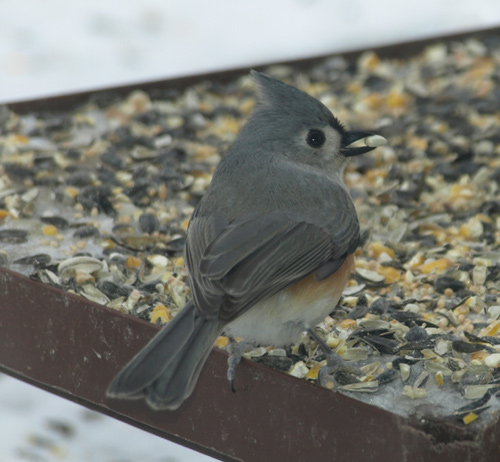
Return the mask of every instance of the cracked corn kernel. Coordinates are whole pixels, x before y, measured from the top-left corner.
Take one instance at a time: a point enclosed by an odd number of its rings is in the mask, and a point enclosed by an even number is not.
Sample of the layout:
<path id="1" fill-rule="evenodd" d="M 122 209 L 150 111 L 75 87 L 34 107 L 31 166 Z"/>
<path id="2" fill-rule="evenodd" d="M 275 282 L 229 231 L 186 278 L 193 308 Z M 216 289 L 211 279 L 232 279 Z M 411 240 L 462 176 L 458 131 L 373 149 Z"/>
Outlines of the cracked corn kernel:
<path id="1" fill-rule="evenodd" d="M 366 96 L 363 100 L 363 101 L 368 107 L 368 108 L 373 110 L 377 110 L 382 106 L 384 102 L 384 98 L 379 94 L 372 93 L 372 94 Z"/>
<path id="2" fill-rule="evenodd" d="M 138 258 L 133 256 L 129 256 L 127 259 L 126 263 L 126 267 L 129 268 L 133 268 L 137 269 L 141 266 L 142 262 L 142 260 Z"/>
<path id="3" fill-rule="evenodd" d="M 348 318 L 343 320 L 339 323 L 339 327 L 343 328 L 344 329 L 352 329 L 356 327 L 357 327 L 357 323 L 355 320 Z"/>
<path id="4" fill-rule="evenodd" d="M 383 253 L 385 253 L 391 257 L 391 258 L 395 258 L 395 254 L 394 250 L 388 247 L 383 245 L 381 241 L 375 241 L 377 242 L 370 243 L 367 247 L 367 252 L 369 256 L 377 258 Z"/>
<path id="5" fill-rule="evenodd" d="M 321 363 L 318 363 L 311 367 L 306 375 L 306 379 L 311 380 L 317 380 L 319 373 L 320 368 L 321 370 Z"/>
<path id="6" fill-rule="evenodd" d="M 215 344 L 218 348 L 222 348 L 226 347 L 229 343 L 229 338 L 226 336 L 219 336 L 216 341 Z"/>
<path id="7" fill-rule="evenodd" d="M 420 267 L 420 271 L 425 274 L 429 274 L 433 272 L 439 273 L 453 266 L 453 262 L 447 258 L 441 258 L 431 262 L 425 263 Z"/>
<path id="8" fill-rule="evenodd" d="M 399 281 L 401 279 L 401 275 L 399 271 L 396 269 L 390 266 L 381 266 L 377 271 L 379 274 L 385 277 L 385 282 L 387 283 L 391 283 Z"/>
<path id="9" fill-rule="evenodd" d="M 92 274 L 85 272 L 77 271 L 74 276 L 74 280 L 77 285 L 79 285 L 87 283 L 94 283 L 95 279 L 92 275 Z"/>
<path id="10" fill-rule="evenodd" d="M 474 195 L 474 191 L 472 186 L 467 184 L 455 184 L 450 188 L 449 197 L 450 199 L 459 198 L 472 198 Z"/>
<path id="11" fill-rule="evenodd" d="M 336 349 L 339 345 L 341 342 L 341 340 L 337 338 L 332 335 L 329 335 L 326 340 L 327 346 L 333 349 Z"/>
<path id="12" fill-rule="evenodd" d="M 352 82 L 347 85 L 347 91 L 352 94 L 356 94 L 359 93 L 362 89 L 362 87 L 359 82 Z"/>
<path id="13" fill-rule="evenodd" d="M 459 232 L 460 236 L 465 239 L 472 239 L 480 237 L 484 233 L 484 228 L 482 222 L 475 217 L 470 219 L 467 223 L 461 224 Z"/>
<path id="14" fill-rule="evenodd" d="M 169 309 L 163 305 L 161 304 L 157 304 L 154 308 L 150 314 L 150 321 L 155 324 L 159 322 L 162 324 L 164 324 L 172 319 L 172 315 Z"/>
<path id="15" fill-rule="evenodd" d="M 488 336 L 494 336 L 499 332 L 500 328 L 500 320 L 496 320 L 480 331 L 479 336 L 479 337 Z"/>
<path id="16" fill-rule="evenodd" d="M 57 228 L 53 225 L 47 225 L 42 227 L 42 233 L 47 236 L 56 236 L 57 234 Z"/>
<path id="17" fill-rule="evenodd" d="M 478 418 L 478 414 L 474 413 L 475 412 L 471 412 L 464 416 L 462 420 L 463 420 L 464 424 L 468 425 L 469 424 L 476 420 Z"/>
<path id="18" fill-rule="evenodd" d="M 488 352 L 482 351 L 471 352 L 470 357 L 471 361 L 476 360 L 483 362 L 484 362 L 485 358 L 489 356 Z"/>
<path id="19" fill-rule="evenodd" d="M 395 90 L 391 90 L 388 95 L 386 99 L 387 107 L 394 109 L 404 109 L 408 105 L 410 101 L 410 96 L 402 92 Z"/>
<path id="20" fill-rule="evenodd" d="M 69 186 L 70 187 L 67 187 L 65 191 L 68 196 L 74 199 L 76 198 L 79 193 L 79 191 L 77 188 Z"/>
<path id="21" fill-rule="evenodd" d="M 174 266 L 181 267 L 183 267 L 185 263 L 184 258 L 182 257 L 178 257 L 173 260 Z"/>
<path id="22" fill-rule="evenodd" d="M 427 139 L 419 137 L 413 136 L 408 140 L 408 146 L 422 150 L 426 150 L 428 147 L 428 143 Z"/>

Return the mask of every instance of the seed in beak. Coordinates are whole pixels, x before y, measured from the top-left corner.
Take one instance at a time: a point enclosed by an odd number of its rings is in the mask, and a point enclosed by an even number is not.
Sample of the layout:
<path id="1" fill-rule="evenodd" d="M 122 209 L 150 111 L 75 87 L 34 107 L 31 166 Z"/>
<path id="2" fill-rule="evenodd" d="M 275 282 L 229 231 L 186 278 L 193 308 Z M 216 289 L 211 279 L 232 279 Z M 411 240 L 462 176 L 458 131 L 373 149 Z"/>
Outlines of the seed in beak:
<path id="1" fill-rule="evenodd" d="M 367 137 L 363 140 L 366 146 L 373 147 L 378 147 L 387 144 L 387 140 L 383 137 L 379 135 L 372 135 Z"/>

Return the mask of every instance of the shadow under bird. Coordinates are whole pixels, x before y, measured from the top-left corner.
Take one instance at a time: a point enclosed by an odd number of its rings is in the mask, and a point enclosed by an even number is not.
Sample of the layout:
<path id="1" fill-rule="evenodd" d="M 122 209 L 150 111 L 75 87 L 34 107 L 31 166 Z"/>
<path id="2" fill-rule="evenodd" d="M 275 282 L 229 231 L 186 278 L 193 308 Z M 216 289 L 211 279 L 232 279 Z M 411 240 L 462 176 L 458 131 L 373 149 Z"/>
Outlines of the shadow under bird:
<path id="1" fill-rule="evenodd" d="M 343 180 L 344 169 L 349 157 L 363 154 L 386 142 L 384 138 L 369 132 L 347 131 L 326 106 L 308 94 L 264 74 L 252 70 L 251 74 L 257 87 L 257 104 L 251 116 L 217 167 L 210 186 L 193 213 L 188 229 L 185 253 L 193 299 L 122 369 L 109 386 L 108 396 L 125 399 L 144 398 L 153 409 L 177 409 L 192 392 L 214 342 L 221 333 L 242 338 L 246 341 L 275 346 L 290 344 L 306 329 L 331 356 L 335 356 L 312 330 L 337 305 L 354 265 L 354 253 L 359 243 L 360 235 L 357 213 Z M 351 145 L 362 138 L 366 145 Z"/>

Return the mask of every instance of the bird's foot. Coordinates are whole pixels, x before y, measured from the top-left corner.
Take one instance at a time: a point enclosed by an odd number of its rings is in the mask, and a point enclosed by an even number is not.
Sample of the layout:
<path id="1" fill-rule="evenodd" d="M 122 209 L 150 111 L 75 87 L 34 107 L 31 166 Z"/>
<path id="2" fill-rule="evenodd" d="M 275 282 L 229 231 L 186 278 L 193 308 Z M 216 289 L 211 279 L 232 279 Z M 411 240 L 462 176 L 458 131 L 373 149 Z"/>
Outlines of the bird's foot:
<path id="1" fill-rule="evenodd" d="M 254 348 L 254 346 L 247 342 L 237 342 L 233 337 L 229 337 L 230 342 L 224 349 L 229 353 L 228 364 L 227 376 L 231 390 L 234 392 L 236 391 L 234 387 L 234 379 L 237 365 L 239 364 L 243 355 Z"/>

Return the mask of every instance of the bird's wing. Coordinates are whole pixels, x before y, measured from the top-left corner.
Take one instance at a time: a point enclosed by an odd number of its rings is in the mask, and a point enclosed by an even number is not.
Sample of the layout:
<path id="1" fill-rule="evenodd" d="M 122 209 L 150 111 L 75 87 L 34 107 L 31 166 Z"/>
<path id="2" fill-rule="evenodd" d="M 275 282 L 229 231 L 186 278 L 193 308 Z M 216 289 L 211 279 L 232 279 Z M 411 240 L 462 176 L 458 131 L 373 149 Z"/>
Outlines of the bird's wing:
<path id="1" fill-rule="evenodd" d="M 259 301 L 274 294 L 318 269 L 316 276 L 320 279 L 327 277 L 340 267 L 348 254 L 354 251 L 359 240 L 359 226 L 356 215 L 346 210 L 338 209 L 303 213 L 278 211 L 260 215 L 247 216 L 236 220 L 224 227 L 202 251 L 204 244 L 198 236 L 204 236 L 202 229 L 204 225 L 195 218 L 190 225 L 192 239 L 188 240 L 187 258 L 192 280 L 192 288 L 198 310 L 206 317 L 218 316 L 221 320 L 229 321 Z"/>

